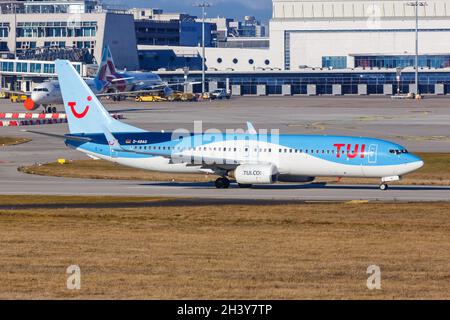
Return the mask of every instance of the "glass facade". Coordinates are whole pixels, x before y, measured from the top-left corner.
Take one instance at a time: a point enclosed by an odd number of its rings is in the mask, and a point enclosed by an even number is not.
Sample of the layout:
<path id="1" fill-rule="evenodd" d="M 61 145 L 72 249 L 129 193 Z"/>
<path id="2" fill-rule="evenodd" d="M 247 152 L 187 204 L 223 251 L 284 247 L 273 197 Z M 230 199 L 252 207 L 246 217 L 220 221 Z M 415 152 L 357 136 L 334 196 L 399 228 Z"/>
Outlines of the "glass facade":
<path id="1" fill-rule="evenodd" d="M 18 24 L 17 33 L 17 37 L 35 37 L 39 38 L 52 37 L 95 37 L 97 30 L 97 22 L 77 22 L 73 23 L 63 22 L 23 22 Z"/>
<path id="2" fill-rule="evenodd" d="M 14 63 L 12 62 L 0 62 L 0 70 L 4 72 L 14 72 Z"/>
<path id="3" fill-rule="evenodd" d="M 48 41 L 44 42 L 44 47 L 48 48 L 53 47 L 57 47 L 62 48 L 66 47 L 66 42 L 62 41 Z"/>
<path id="4" fill-rule="evenodd" d="M 30 73 L 36 73 L 43 74 L 41 73 L 54 74 L 55 72 L 55 64 L 53 63 L 34 62 L 30 61 L 25 62 L 23 61 L 8 60 L 4 61 L 0 61 L 0 72 L 8 72 L 13 73 L 11 72 Z M 74 63 L 73 65 L 77 72 L 81 73 L 81 63 Z"/>
<path id="5" fill-rule="evenodd" d="M 53 3 L 46 3 L 42 1 L 28 1 L 25 5 L 24 11 L 27 13 L 88 13 L 94 10 L 97 1 L 88 1 L 84 0 L 76 1 L 55 1 L 48 1 Z"/>
<path id="6" fill-rule="evenodd" d="M 30 63 L 30 73 L 41 73 L 41 64 L 39 63 Z"/>
<path id="7" fill-rule="evenodd" d="M 51 73 L 49 74 L 55 73 L 55 65 L 53 64 L 44 64 L 44 73 Z"/>
<path id="8" fill-rule="evenodd" d="M 28 64 L 26 63 L 25 63 L 20 62 L 16 63 L 16 72 L 22 72 L 27 73 L 28 71 Z"/>
<path id="9" fill-rule="evenodd" d="M 225 88 L 228 77 L 230 85 L 240 85 L 242 94 L 246 95 L 251 94 L 256 94 L 257 89 L 257 85 L 267 85 L 267 94 L 282 94 L 282 85 L 291 85 L 292 94 L 307 94 L 307 85 L 311 84 L 316 85 L 317 95 L 332 95 L 332 84 L 338 84 L 342 86 L 342 94 L 358 94 L 358 85 L 363 84 L 367 85 L 367 94 L 384 94 L 384 84 L 392 84 L 393 92 L 397 92 L 398 84 L 396 77 L 396 72 L 378 72 L 374 73 L 352 72 L 318 72 L 316 73 L 272 73 L 268 74 L 242 73 L 226 74 L 228 73 L 207 73 L 207 81 L 217 81 L 219 88 Z M 434 94 L 436 84 L 444 84 L 446 92 L 450 92 L 450 72 L 420 72 L 420 92 L 424 94 Z M 415 78 L 414 72 L 404 72 L 401 77 L 400 88 L 400 93 L 410 93 L 409 85 L 414 84 Z M 164 81 L 171 82 L 177 82 L 184 83 L 183 75 L 171 75 L 159 74 Z M 189 74 L 189 81 L 196 82 L 201 82 L 201 74 Z M 194 85 L 195 92 L 201 92 L 201 85 Z"/>
<path id="10" fill-rule="evenodd" d="M 9 23 L 4 23 L 0 22 L 0 38 L 5 38 L 9 36 Z"/>
<path id="11" fill-rule="evenodd" d="M 347 57 L 345 56 L 325 56 L 323 57 L 322 58 L 322 66 L 323 68 L 342 69 L 346 69 L 347 67 Z"/>
<path id="12" fill-rule="evenodd" d="M 355 56 L 355 67 L 370 68 L 396 68 L 415 67 L 415 55 L 403 55 L 397 56 L 391 55 L 393 56 Z M 450 67 L 450 55 L 420 55 L 419 58 L 419 67 L 426 68 L 446 68 Z"/>

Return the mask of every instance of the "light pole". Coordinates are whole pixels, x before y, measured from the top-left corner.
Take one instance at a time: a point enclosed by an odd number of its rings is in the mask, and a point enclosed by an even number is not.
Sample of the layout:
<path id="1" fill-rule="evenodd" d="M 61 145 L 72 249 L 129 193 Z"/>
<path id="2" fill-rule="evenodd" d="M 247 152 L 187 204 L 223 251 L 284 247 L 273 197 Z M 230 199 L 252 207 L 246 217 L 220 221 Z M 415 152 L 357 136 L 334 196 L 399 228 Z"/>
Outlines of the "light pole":
<path id="1" fill-rule="evenodd" d="M 202 2 L 202 3 L 197 4 L 194 6 L 202 8 L 202 94 L 203 96 L 206 90 L 205 81 L 206 76 L 205 75 L 205 24 L 206 8 L 211 7 L 211 4 L 210 4 L 206 2 Z"/>
<path id="2" fill-rule="evenodd" d="M 424 7 L 428 5 L 427 2 L 417 0 L 412 2 L 408 2 L 407 5 L 415 7 L 415 20 L 416 24 L 415 29 L 415 92 L 414 92 L 417 97 L 419 94 L 419 6 Z"/>

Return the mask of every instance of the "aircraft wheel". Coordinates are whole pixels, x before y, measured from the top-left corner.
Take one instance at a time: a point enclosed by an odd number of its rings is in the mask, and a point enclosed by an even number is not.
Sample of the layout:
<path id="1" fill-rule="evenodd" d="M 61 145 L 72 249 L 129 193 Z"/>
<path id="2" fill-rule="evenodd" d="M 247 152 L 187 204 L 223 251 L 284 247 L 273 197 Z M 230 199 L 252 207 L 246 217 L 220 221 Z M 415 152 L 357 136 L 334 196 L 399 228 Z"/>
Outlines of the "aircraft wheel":
<path id="1" fill-rule="evenodd" d="M 218 189 L 228 189 L 230 186 L 230 181 L 226 178 L 218 178 L 215 182 L 215 187 Z"/>
<path id="2" fill-rule="evenodd" d="M 243 189 L 247 189 L 252 188 L 252 185 L 250 184 L 238 184 L 239 187 Z"/>
<path id="3" fill-rule="evenodd" d="M 389 189 L 389 186 L 386 184 L 381 184 L 379 188 L 381 189 L 379 190 L 385 191 Z"/>
<path id="4" fill-rule="evenodd" d="M 57 113 L 57 111 L 56 107 L 52 107 L 52 113 Z"/>

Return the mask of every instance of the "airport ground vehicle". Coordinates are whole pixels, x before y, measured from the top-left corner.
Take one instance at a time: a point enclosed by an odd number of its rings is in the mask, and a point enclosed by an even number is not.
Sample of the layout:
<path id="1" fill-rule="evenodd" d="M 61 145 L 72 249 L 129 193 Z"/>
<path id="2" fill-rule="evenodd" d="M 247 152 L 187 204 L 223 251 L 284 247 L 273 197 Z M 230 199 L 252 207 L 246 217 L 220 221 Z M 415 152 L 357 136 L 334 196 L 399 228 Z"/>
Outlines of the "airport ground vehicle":
<path id="1" fill-rule="evenodd" d="M 260 184 L 273 184 L 279 182 L 307 183 L 314 181 L 315 177 L 348 177 L 381 178 L 380 190 L 388 190 L 388 183 L 398 181 L 405 175 L 421 168 L 425 164 L 420 158 L 408 152 L 406 148 L 389 141 L 364 137 L 316 135 L 259 134 L 251 123 L 247 123 L 248 132 L 207 133 L 149 132 L 112 118 L 69 61 L 57 59 L 56 66 L 69 126 L 70 134 L 61 135 L 45 132 L 28 131 L 34 133 L 62 139 L 67 146 L 85 153 L 89 156 L 140 169 L 173 173 L 213 174 L 219 176 L 215 183 L 217 189 L 226 189 L 230 187 L 230 178 L 232 174 L 239 186 L 245 188 Z"/>
<path id="2" fill-rule="evenodd" d="M 226 89 L 217 89 L 209 93 L 209 99 L 213 100 L 218 99 L 222 100 L 223 99 L 230 99 L 231 97 L 231 96 L 227 91 Z"/>
<path id="3" fill-rule="evenodd" d="M 8 98 L 7 94 L 5 92 L 1 91 L 0 92 L 0 99 L 4 99 Z"/>
<path id="4" fill-rule="evenodd" d="M 29 98 L 25 95 L 20 95 L 14 94 L 10 96 L 10 101 L 13 103 L 22 103 L 24 102 Z"/>
<path id="5" fill-rule="evenodd" d="M 143 95 L 141 96 L 137 96 L 135 99 L 136 102 L 160 102 L 167 101 L 167 99 L 163 97 L 156 95 Z"/>

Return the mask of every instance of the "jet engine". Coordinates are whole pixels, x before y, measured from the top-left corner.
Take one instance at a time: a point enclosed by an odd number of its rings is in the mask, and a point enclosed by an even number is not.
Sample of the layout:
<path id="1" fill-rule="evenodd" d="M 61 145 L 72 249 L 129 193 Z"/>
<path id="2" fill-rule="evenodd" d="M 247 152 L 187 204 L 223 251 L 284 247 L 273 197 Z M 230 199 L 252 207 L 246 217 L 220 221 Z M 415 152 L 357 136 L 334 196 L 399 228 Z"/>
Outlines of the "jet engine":
<path id="1" fill-rule="evenodd" d="M 164 97 L 170 97 L 174 92 L 175 91 L 168 86 L 166 86 L 163 91 L 164 95 Z"/>
<path id="2" fill-rule="evenodd" d="M 241 165 L 237 167 L 234 174 L 237 182 L 242 185 L 265 184 L 272 184 L 277 182 L 278 172 L 277 168 L 273 165 L 260 165 L 254 164 L 256 165 Z"/>

